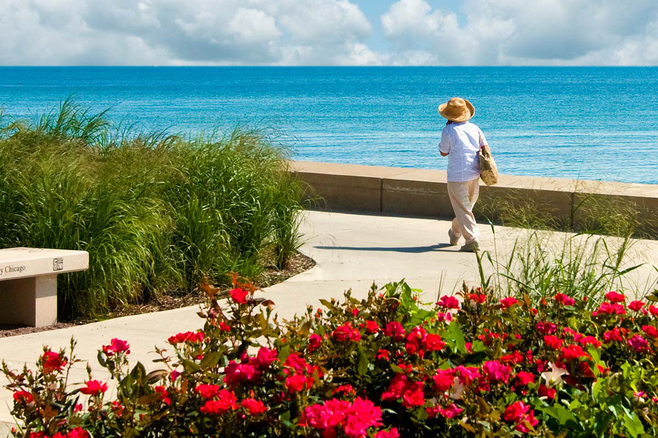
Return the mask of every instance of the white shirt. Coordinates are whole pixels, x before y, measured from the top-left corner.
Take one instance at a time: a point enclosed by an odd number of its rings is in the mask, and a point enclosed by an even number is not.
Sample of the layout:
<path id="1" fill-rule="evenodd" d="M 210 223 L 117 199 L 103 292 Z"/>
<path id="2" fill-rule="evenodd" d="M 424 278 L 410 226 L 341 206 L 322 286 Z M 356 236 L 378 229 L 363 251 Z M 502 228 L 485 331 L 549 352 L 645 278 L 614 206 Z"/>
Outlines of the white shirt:
<path id="1" fill-rule="evenodd" d="M 484 136 L 479 128 L 475 124 L 468 122 L 452 123 L 443 127 L 439 148 L 440 152 L 448 155 L 447 181 L 452 182 L 457 182 L 470 181 L 479 177 L 480 173 L 478 153 L 481 146 L 487 144 Z"/>

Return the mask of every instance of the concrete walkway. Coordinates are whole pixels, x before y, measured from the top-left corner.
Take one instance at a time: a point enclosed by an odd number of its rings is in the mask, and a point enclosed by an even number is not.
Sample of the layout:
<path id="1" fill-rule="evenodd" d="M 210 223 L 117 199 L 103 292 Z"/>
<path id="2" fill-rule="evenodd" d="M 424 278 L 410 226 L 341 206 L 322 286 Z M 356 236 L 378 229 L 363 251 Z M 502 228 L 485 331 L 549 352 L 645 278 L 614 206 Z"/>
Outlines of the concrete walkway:
<path id="1" fill-rule="evenodd" d="M 306 241 L 301 251 L 315 259 L 317 266 L 310 270 L 264 291 L 264 295 L 273 300 L 281 317 L 286 318 L 305 311 L 307 303 L 317 307 L 319 298 L 341 297 L 344 290 L 352 288 L 356 297 L 365 295 L 373 282 L 381 286 L 388 282 L 404 279 L 414 288 L 422 289 L 424 301 L 435 301 L 440 288 L 442 294 L 448 294 L 460 288 L 463 280 L 477 286 L 479 277 L 476 256 L 471 253 L 459 253 L 458 248 L 446 245 L 449 221 L 319 212 L 309 212 L 302 228 Z M 14 369 L 21 368 L 25 362 L 32 366 L 46 345 L 54 349 L 67 347 L 72 336 L 78 341 L 77 356 L 82 359 L 89 360 L 97 378 L 107 378 L 100 371 L 95 358 L 97 349 L 115 337 L 129 341 L 131 348 L 131 362 L 142 361 L 149 370 L 157 367 L 151 362 L 155 345 L 164 346 L 168 336 L 176 333 L 200 328 L 203 322 L 196 314 L 197 306 L 175 310 L 120 318 L 88 325 L 0 339 L 0 356 Z M 482 246 L 498 256 L 502 260 L 507 258 L 515 240 L 526 240 L 530 232 L 526 230 L 480 225 Z M 636 241 L 627 263 L 645 262 L 658 264 L 658 242 Z M 0 392 L 0 436 L 4 436 L 10 423 L 11 393 L 3 388 Z M 654 285 L 651 266 L 647 265 L 634 272 L 630 281 L 638 285 L 640 290 L 650 290 Z M 545 246 L 554 245 L 556 249 L 571 236 L 563 233 L 544 234 Z M 74 371 L 70 382 L 80 383 L 86 380 L 85 364 L 81 363 Z M 619 240 L 610 238 L 612 247 Z M 486 268 L 490 273 L 492 269 L 487 261 Z M 0 385 L 7 383 L 0 376 Z"/>

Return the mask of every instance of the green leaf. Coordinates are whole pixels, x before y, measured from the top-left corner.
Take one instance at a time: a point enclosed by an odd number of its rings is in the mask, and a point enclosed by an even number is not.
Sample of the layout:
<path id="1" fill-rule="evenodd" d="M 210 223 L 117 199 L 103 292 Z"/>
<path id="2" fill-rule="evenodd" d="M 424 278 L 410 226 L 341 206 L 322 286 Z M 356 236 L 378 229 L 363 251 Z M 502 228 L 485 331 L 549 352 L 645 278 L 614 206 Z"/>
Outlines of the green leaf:
<path id="1" fill-rule="evenodd" d="M 367 356 L 364 351 L 360 343 L 357 348 L 358 355 L 357 360 L 357 371 L 359 375 L 365 375 L 367 371 L 369 362 Z"/>
<path id="2" fill-rule="evenodd" d="M 568 410 L 560 405 L 555 405 L 557 406 L 543 408 L 542 410 L 547 414 L 552 417 L 558 420 L 559 424 L 563 426 L 568 426 L 580 430 L 581 428 L 580 424 L 574 415 Z"/>
<path id="3" fill-rule="evenodd" d="M 460 325 L 456 320 L 453 320 L 451 324 L 447 327 L 443 334 L 444 339 L 452 342 L 453 347 L 461 353 L 464 354 L 468 354 L 465 341 L 464 335 Z"/>
<path id="4" fill-rule="evenodd" d="M 635 438 L 639 435 L 644 433 L 644 429 L 641 421 L 633 411 L 629 416 L 628 412 L 624 417 L 624 424 L 627 430 L 632 437 Z"/>
<path id="5" fill-rule="evenodd" d="M 199 365 L 200 369 L 207 369 L 215 367 L 219 362 L 220 359 L 222 355 L 220 352 L 210 352 L 204 356 Z"/>

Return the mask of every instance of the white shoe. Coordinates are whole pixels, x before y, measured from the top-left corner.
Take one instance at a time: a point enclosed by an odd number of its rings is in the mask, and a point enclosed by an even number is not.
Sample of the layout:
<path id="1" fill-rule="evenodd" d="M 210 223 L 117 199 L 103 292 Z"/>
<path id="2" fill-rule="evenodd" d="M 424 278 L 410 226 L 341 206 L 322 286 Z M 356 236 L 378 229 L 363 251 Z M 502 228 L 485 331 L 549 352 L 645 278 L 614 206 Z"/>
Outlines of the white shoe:
<path id="1" fill-rule="evenodd" d="M 460 249 L 460 251 L 467 252 L 474 252 L 479 251 L 479 244 L 477 240 L 473 240 L 473 241 L 467 244 L 463 245 Z"/>
<path id="2" fill-rule="evenodd" d="M 451 229 L 449 229 L 448 232 L 449 239 L 451 247 L 452 246 L 454 246 L 458 244 L 460 237 L 454 235 Z"/>

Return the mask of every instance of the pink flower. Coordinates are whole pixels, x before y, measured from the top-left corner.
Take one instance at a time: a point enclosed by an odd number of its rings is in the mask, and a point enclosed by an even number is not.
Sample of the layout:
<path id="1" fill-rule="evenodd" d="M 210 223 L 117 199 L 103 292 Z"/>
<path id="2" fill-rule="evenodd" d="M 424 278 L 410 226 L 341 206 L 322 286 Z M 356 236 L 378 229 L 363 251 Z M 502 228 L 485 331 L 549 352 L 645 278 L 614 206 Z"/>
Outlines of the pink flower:
<path id="1" fill-rule="evenodd" d="M 85 383 L 87 387 L 80 388 L 80 392 L 87 395 L 92 395 L 92 396 L 100 394 L 106 392 L 108 388 L 106 384 L 97 380 L 90 380 Z"/>
<path id="2" fill-rule="evenodd" d="M 111 356 L 114 354 L 121 353 L 130 354 L 130 347 L 127 341 L 116 339 L 118 338 L 112 338 L 110 344 L 111 345 L 105 345 L 101 347 L 103 351 L 107 356 Z"/>
<path id="3" fill-rule="evenodd" d="M 243 363 L 239 364 L 232 360 L 231 360 L 225 368 L 225 373 L 224 382 L 228 385 L 232 386 L 247 381 L 254 381 L 261 375 L 252 365 Z"/>
<path id="4" fill-rule="evenodd" d="M 610 291 L 605 294 L 606 299 L 612 303 L 620 303 L 625 302 L 626 298 L 624 295 L 614 291 Z"/>
<path id="5" fill-rule="evenodd" d="M 414 384 L 413 388 L 409 390 L 405 391 L 402 397 L 402 402 L 403 406 L 407 408 L 411 408 L 424 405 L 425 403 L 425 399 L 424 394 L 422 390 L 422 383 L 418 381 L 418 384 Z"/>
<path id="6" fill-rule="evenodd" d="M 249 293 L 249 292 L 239 288 L 235 288 L 230 291 L 230 296 L 233 301 L 240 304 L 246 304 L 247 302 L 246 298 Z"/>
<path id="7" fill-rule="evenodd" d="M 621 342 L 625 336 L 628 329 L 620 328 L 617 327 L 612 330 L 604 333 L 603 338 L 604 336 L 604 341 L 606 344 L 615 341 Z"/>
<path id="8" fill-rule="evenodd" d="M 513 297 L 509 297 L 507 298 L 501 299 L 500 301 L 503 309 L 507 309 L 520 302 L 515 298 Z"/>
<path id="9" fill-rule="evenodd" d="M 627 344 L 637 352 L 644 352 L 649 350 L 649 344 L 641 335 L 637 334 L 631 337 L 628 341 Z"/>
<path id="10" fill-rule="evenodd" d="M 266 347 L 260 347 L 260 348 L 254 361 L 253 362 L 256 367 L 260 369 L 264 369 L 269 367 L 278 357 L 278 353 L 276 349 L 270 349 Z"/>
<path id="11" fill-rule="evenodd" d="M 241 402 L 241 406 L 252 416 L 256 416 L 261 414 L 267 411 L 268 409 L 263 403 L 262 401 L 251 398 L 247 398 Z"/>
<path id="12" fill-rule="evenodd" d="M 575 300 L 572 298 L 566 295 L 561 293 L 557 293 L 555 296 L 556 301 L 561 303 L 566 306 L 571 306 L 575 304 Z"/>
<path id="13" fill-rule="evenodd" d="M 602 302 L 596 312 L 592 312 L 592 316 L 597 316 L 598 314 L 621 315 L 625 315 L 626 311 L 623 305 L 615 303 Z"/>
<path id="14" fill-rule="evenodd" d="M 456 297 L 452 296 L 445 295 L 440 298 L 439 302 L 435 303 L 439 306 L 442 307 L 449 309 L 459 309 L 460 305 L 459 301 Z"/>
<path id="15" fill-rule="evenodd" d="M 628 306 L 628 308 L 634 311 L 639 311 L 644 307 L 645 303 L 641 301 L 636 301 L 631 301 Z"/>
<path id="16" fill-rule="evenodd" d="M 80 427 L 77 427 L 73 429 L 67 434 L 67 438 L 89 438 L 89 433 Z M 54 435 L 53 438 L 55 438 Z"/>
<path id="17" fill-rule="evenodd" d="M 458 407 L 456 404 L 453 403 L 446 408 L 439 408 L 439 412 L 444 418 L 449 419 L 455 418 L 457 416 L 462 412 L 463 412 L 463 409 Z"/>
<path id="18" fill-rule="evenodd" d="M 598 348 L 601 346 L 601 342 L 599 340 L 592 336 L 583 336 L 578 339 L 577 342 L 584 346 L 591 345 L 596 348 Z"/>
<path id="19" fill-rule="evenodd" d="M 485 375 L 488 379 L 490 383 L 497 383 L 501 382 L 507 384 L 509 380 L 511 369 L 509 366 L 504 365 L 497 361 L 488 361 L 483 364 L 483 370 Z"/>
<path id="20" fill-rule="evenodd" d="M 334 399 L 327 400 L 324 404 L 318 404 L 307 407 L 304 412 L 304 418 L 306 423 L 311 427 L 323 430 L 323 437 L 327 438 L 336 436 L 336 429 L 341 427 L 346 436 L 353 438 L 361 438 L 368 435 L 367 430 L 370 427 L 377 427 L 381 426 L 381 409 L 377 407 L 370 401 L 358 398 L 352 403 Z M 395 438 L 396 435 L 390 435 L 391 438 Z"/>
<path id="21" fill-rule="evenodd" d="M 389 337 L 393 337 L 395 341 L 400 341 L 404 339 L 405 335 L 405 331 L 402 325 L 398 321 L 388 322 L 385 329 L 384 334 Z"/>
<path id="22" fill-rule="evenodd" d="M 298 353 L 293 353 L 287 356 L 284 366 L 292 368 L 297 372 L 300 373 L 304 373 L 308 365 L 305 359 L 301 357 Z"/>

